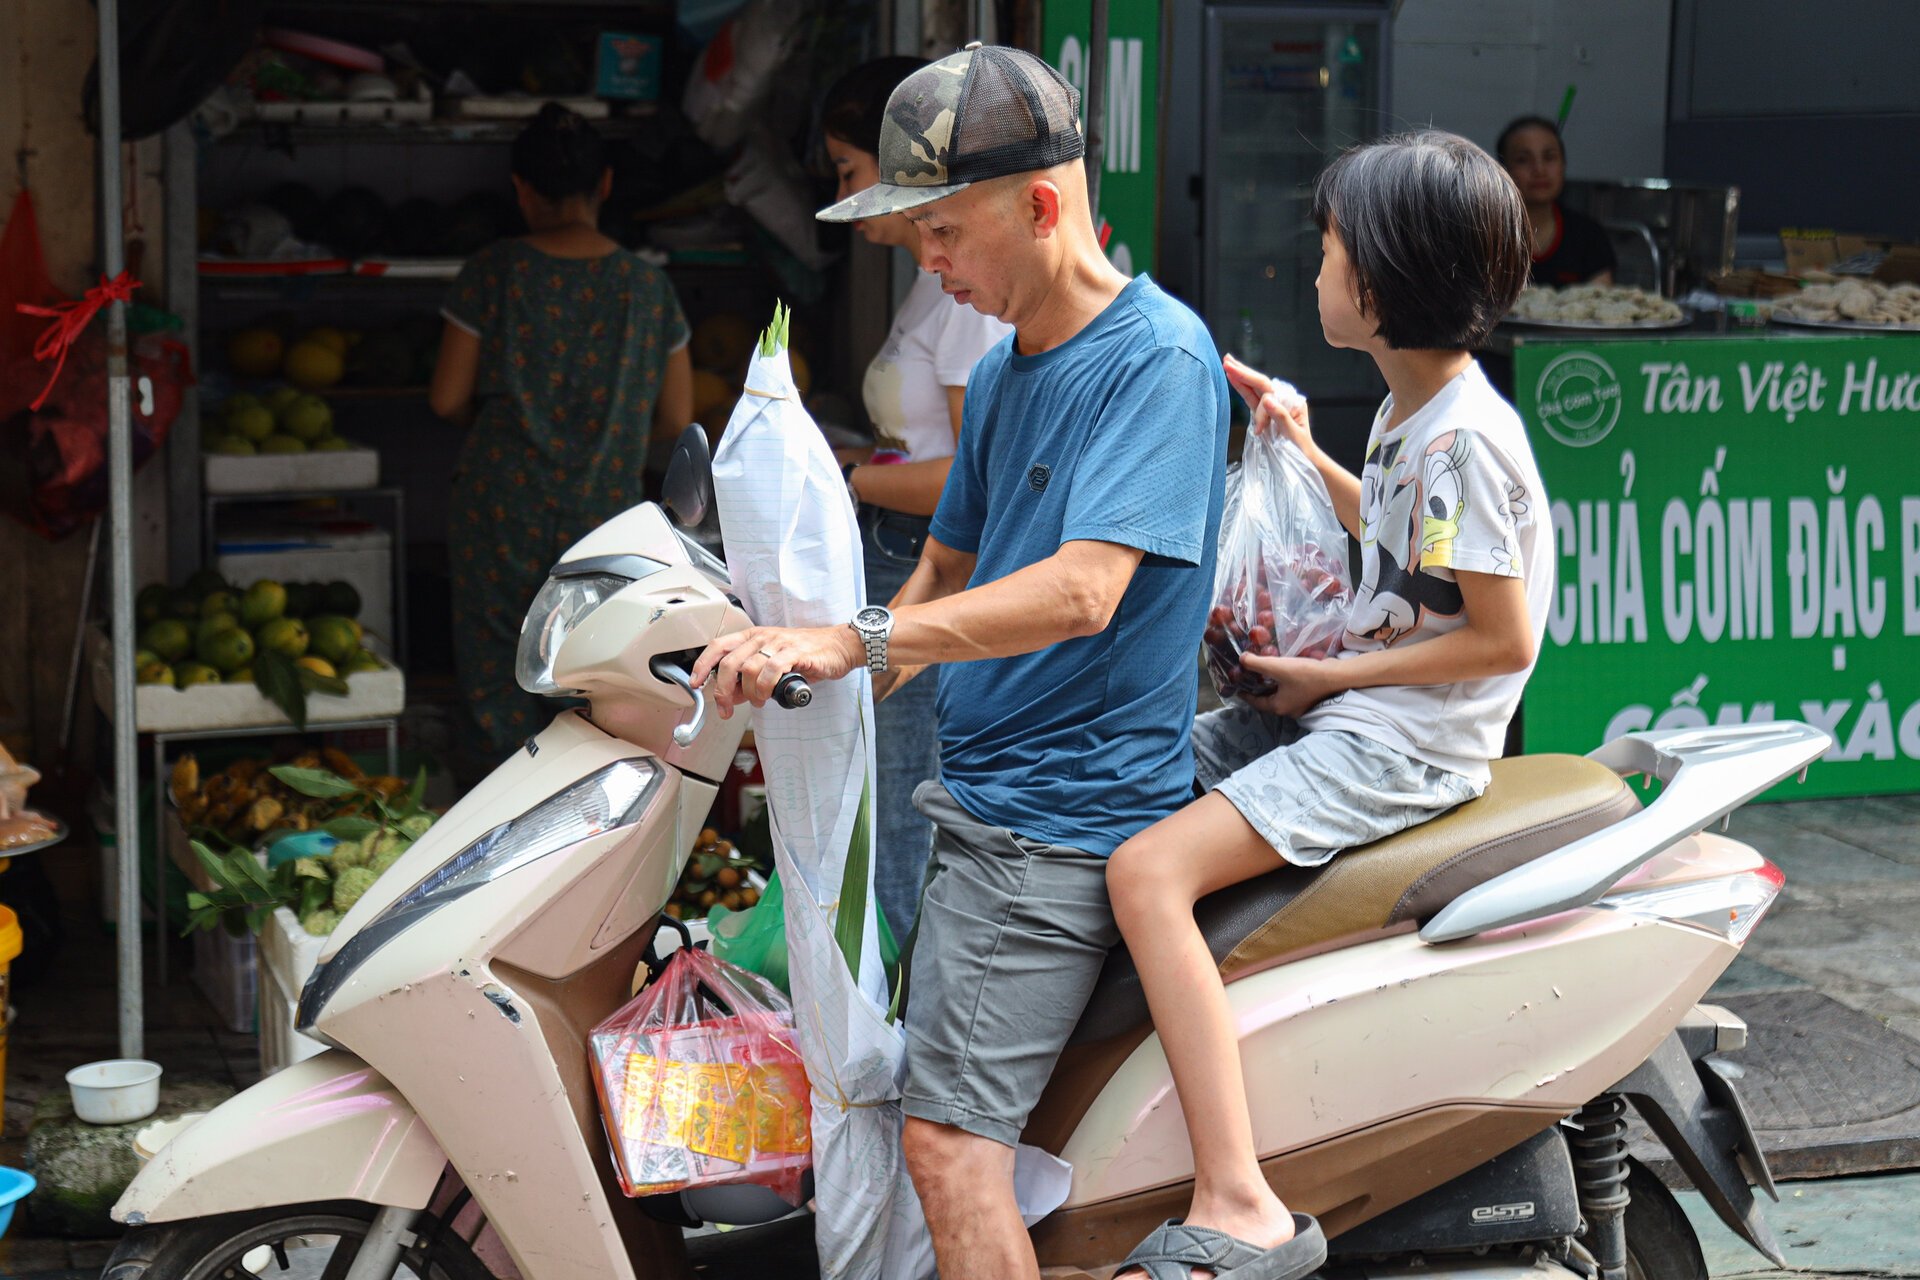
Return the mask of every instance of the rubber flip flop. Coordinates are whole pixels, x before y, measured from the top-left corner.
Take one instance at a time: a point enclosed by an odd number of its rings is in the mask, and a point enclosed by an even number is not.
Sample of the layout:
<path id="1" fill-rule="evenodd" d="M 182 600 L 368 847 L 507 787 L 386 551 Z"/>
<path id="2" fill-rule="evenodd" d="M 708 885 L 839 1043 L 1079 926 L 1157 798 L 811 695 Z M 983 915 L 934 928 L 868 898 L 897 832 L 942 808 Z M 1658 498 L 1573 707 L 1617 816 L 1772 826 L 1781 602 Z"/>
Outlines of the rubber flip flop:
<path id="1" fill-rule="evenodd" d="M 1327 1244 L 1318 1222 L 1306 1214 L 1293 1214 L 1295 1233 L 1291 1240 L 1267 1250 L 1213 1229 L 1186 1225 L 1182 1219 L 1170 1219 L 1148 1236 L 1123 1262 L 1119 1274 L 1135 1267 L 1144 1273 L 1144 1280 L 1189 1280 L 1194 1268 L 1212 1272 L 1214 1280 L 1303 1280 L 1323 1264 L 1327 1256 Z"/>

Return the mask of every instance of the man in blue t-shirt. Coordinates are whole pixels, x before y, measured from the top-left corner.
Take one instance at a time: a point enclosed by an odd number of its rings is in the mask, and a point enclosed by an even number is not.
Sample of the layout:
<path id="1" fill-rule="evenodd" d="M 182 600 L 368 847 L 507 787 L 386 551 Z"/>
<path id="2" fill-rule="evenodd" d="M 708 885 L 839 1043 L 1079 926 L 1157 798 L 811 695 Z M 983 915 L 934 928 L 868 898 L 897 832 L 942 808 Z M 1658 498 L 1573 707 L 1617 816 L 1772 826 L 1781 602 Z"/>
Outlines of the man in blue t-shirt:
<path id="1" fill-rule="evenodd" d="M 924 784 L 914 800 L 937 827 L 911 960 L 904 1146 L 944 1280 L 1038 1275 L 1012 1189 L 1014 1146 L 1118 934 L 1106 896 L 1105 859 L 1118 845 L 1191 799 L 1197 652 L 1211 590 L 1226 461 L 1229 391 L 1203 322 L 1144 276 L 1129 280 L 1107 262 L 1091 223 L 1076 91 L 1045 62 L 1014 49 L 972 47 L 914 73 L 892 94 L 880 146 L 881 182 L 819 215 L 844 222 L 901 211 L 919 227 L 923 262 L 955 300 L 1012 323 L 1016 332 L 976 364 L 967 388 L 959 447 L 919 566 L 889 608 L 868 607 L 845 628 L 758 629 L 719 639 L 694 667 L 723 711 L 744 700 L 760 706 L 786 671 L 831 680 L 867 664 L 878 694 L 938 663 L 941 781 Z"/>

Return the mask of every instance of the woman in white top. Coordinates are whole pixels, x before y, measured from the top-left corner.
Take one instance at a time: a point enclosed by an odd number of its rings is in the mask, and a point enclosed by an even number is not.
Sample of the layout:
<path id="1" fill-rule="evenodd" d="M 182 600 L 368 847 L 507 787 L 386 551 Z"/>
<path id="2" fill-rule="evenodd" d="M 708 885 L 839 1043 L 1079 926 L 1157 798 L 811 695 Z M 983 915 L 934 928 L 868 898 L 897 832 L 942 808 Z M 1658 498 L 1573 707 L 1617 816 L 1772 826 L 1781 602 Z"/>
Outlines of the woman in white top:
<path id="1" fill-rule="evenodd" d="M 860 507 L 868 598 L 890 602 L 916 566 L 956 448 L 965 386 L 974 363 L 1007 335 L 1010 327 L 946 296 L 936 276 L 920 271 L 896 315 L 887 339 L 868 368 L 862 392 L 877 441 L 872 449 L 839 450 L 850 491 Z M 937 774 L 938 754 L 934 710 L 935 681 L 921 677 L 902 687 L 877 707 L 876 898 L 898 937 L 913 923 L 931 840 L 931 826 L 910 803 L 915 786 Z M 889 57 L 855 67 L 829 89 L 821 112 L 826 149 L 838 175 L 838 200 L 853 195 L 879 181 L 877 154 L 884 108 L 894 87 L 925 62 L 913 57 Z M 869 242 L 904 249 L 920 261 L 919 232 L 897 213 L 853 224 Z"/>

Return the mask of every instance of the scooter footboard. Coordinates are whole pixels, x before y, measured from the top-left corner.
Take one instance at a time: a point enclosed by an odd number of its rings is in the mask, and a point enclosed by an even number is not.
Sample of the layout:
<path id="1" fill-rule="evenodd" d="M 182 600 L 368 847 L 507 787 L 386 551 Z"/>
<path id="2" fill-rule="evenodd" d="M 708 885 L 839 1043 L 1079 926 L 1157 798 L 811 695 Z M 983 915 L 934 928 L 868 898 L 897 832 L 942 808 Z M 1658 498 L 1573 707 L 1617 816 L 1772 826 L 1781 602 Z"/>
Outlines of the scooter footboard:
<path id="1" fill-rule="evenodd" d="M 133 1226 L 307 1202 L 349 1200 L 402 1208 L 426 1208 L 447 1162 L 442 1150 L 410 1104 L 378 1073 L 354 1055 L 332 1050 L 283 1069 L 226 1102 L 168 1143 L 142 1170 L 113 1209 L 114 1220 Z"/>

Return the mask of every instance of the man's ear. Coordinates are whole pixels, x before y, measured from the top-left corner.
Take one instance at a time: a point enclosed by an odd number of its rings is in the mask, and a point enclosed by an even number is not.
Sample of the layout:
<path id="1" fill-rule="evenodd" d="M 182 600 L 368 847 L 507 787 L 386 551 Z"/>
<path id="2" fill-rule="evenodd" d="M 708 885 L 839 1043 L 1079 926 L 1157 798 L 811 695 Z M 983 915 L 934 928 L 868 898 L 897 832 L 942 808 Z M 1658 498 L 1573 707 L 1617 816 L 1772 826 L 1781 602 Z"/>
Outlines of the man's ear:
<path id="1" fill-rule="evenodd" d="M 1064 201 L 1060 188 L 1049 179 L 1041 178 L 1027 183 L 1021 197 L 1026 213 L 1031 219 L 1036 239 L 1044 240 L 1052 237 L 1059 229 Z"/>

